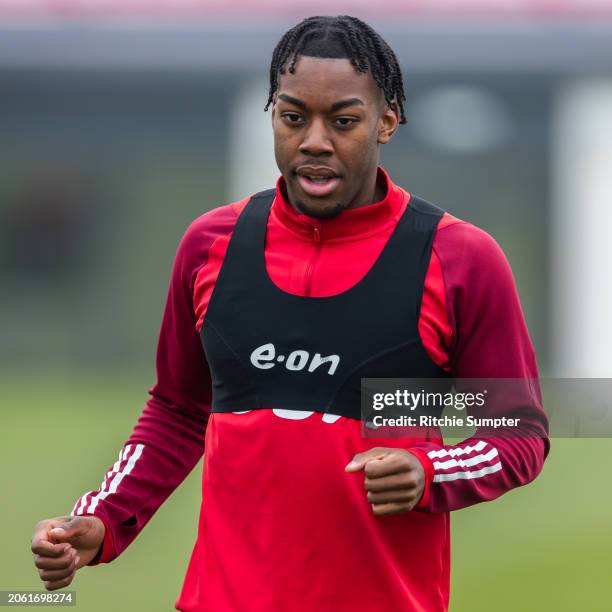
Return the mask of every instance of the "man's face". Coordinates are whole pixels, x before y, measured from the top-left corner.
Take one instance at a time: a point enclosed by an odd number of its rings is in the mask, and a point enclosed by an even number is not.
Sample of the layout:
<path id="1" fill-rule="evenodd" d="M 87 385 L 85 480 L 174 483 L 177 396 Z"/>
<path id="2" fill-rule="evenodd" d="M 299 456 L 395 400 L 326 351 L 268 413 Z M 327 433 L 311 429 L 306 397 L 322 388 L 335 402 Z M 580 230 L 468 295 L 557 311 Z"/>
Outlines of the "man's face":
<path id="1" fill-rule="evenodd" d="M 279 74 L 278 88 L 273 102 L 272 113 L 276 161 L 286 184 L 290 202 L 304 214 L 322 218 L 335 216 L 345 209 L 371 203 L 378 165 L 379 145 L 389 141 L 398 126 L 397 112 L 386 103 L 383 93 L 369 73 L 358 73 L 348 59 L 335 59 L 298 56 L 295 73 Z"/>

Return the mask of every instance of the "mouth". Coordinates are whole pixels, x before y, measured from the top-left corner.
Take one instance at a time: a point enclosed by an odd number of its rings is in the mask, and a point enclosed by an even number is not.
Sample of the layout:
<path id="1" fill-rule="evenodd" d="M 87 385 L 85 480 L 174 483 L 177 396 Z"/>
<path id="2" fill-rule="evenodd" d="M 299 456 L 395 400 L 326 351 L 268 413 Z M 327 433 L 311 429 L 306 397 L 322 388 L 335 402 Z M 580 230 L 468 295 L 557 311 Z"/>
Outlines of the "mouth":
<path id="1" fill-rule="evenodd" d="M 297 180 L 303 192 L 312 197 L 325 197 L 330 195 L 337 187 L 340 181 L 340 177 L 330 168 L 319 168 L 304 166 L 297 169 Z"/>

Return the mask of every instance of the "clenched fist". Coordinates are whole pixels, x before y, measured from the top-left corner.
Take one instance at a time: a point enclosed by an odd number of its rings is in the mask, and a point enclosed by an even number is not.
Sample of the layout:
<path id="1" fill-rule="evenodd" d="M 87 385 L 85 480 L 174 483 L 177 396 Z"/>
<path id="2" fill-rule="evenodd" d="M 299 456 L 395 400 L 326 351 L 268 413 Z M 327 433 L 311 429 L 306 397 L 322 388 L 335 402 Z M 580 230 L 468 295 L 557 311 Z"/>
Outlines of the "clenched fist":
<path id="1" fill-rule="evenodd" d="M 367 492 L 367 499 L 372 505 L 372 510 L 375 515 L 387 515 L 410 511 L 417 505 L 423 493 L 425 485 L 425 475 L 423 467 L 419 459 L 413 454 L 403 449 L 376 447 L 355 455 L 345 468 L 347 472 L 356 472 L 363 469 L 365 473 L 364 485 Z"/>
<path id="2" fill-rule="evenodd" d="M 103 522 L 95 516 L 82 516 L 78 517 L 63 516 L 45 520 L 38 523 L 32 540 L 31 549 L 34 556 L 34 563 L 47 590 L 54 590 L 68 586 L 72 581 L 78 569 L 88 564 L 96 555 L 104 539 L 105 529 Z"/>

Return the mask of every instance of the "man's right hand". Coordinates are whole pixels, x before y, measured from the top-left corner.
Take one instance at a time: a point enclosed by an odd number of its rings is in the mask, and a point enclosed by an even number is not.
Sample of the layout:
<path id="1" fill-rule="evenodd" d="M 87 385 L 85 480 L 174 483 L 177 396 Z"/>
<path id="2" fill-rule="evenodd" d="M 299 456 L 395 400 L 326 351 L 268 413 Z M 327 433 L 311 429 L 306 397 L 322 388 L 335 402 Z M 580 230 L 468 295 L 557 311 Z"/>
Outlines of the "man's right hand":
<path id="1" fill-rule="evenodd" d="M 34 563 L 47 590 L 54 590 L 68 586 L 72 581 L 78 569 L 88 564 L 97 554 L 103 541 L 105 533 L 104 523 L 98 518 L 94 516 L 63 516 L 38 522 L 32 541 L 31 549 L 34 556 Z"/>

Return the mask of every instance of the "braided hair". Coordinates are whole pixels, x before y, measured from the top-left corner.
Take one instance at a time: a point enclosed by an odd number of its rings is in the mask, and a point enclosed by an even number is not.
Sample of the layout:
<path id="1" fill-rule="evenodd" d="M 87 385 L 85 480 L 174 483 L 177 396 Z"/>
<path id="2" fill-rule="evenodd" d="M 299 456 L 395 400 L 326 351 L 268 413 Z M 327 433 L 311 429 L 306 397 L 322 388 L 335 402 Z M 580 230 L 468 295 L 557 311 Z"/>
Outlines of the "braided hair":
<path id="1" fill-rule="evenodd" d="M 285 33 L 274 49 L 270 69 L 270 85 L 268 101 L 263 110 L 267 111 L 278 88 L 278 76 L 285 73 L 285 65 L 291 56 L 288 67 L 290 73 L 295 73 L 295 65 L 299 55 L 324 58 L 340 58 L 349 59 L 356 70 L 362 73 L 370 71 L 374 80 L 383 93 L 388 104 L 396 103 L 400 114 L 400 123 L 406 123 L 403 103 L 405 99 L 402 75 L 395 53 L 378 33 L 366 23 L 355 17 L 344 15 L 338 16 L 314 16 L 305 19 Z"/>

